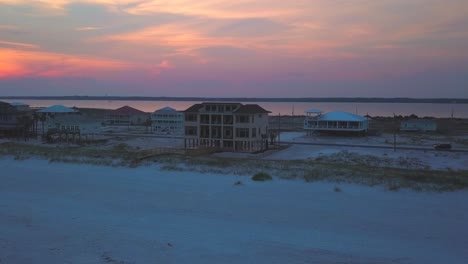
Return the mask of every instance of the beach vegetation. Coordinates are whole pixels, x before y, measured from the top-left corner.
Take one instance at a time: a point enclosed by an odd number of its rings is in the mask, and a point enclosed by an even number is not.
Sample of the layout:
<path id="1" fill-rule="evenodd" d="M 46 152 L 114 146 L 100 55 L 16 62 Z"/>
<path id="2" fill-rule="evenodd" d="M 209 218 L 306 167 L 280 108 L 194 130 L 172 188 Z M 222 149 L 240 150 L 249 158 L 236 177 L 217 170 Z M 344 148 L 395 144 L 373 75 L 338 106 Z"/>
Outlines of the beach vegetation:
<path id="1" fill-rule="evenodd" d="M 272 178 L 268 173 L 262 172 L 260 172 L 253 175 L 251 179 L 254 181 L 268 181 L 272 180 Z"/>

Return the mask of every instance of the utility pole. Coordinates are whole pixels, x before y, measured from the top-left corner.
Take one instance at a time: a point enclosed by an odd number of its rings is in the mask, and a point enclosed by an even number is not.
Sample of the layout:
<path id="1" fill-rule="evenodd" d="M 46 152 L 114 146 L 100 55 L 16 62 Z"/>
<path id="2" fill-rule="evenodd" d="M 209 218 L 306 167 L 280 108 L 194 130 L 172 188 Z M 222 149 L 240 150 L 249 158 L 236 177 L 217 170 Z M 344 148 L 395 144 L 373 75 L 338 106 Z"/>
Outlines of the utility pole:
<path id="1" fill-rule="evenodd" d="M 280 144 L 280 140 L 281 126 L 281 115 L 279 112 L 278 120 L 278 124 L 279 122 L 278 127 L 278 145 Z"/>
<path id="2" fill-rule="evenodd" d="M 295 130 L 294 129 L 294 104 L 292 105 L 292 109 L 291 124 L 291 129 Z"/>
<path id="3" fill-rule="evenodd" d="M 396 117 L 395 113 L 393 113 L 394 124 L 393 143 L 393 149 L 395 153 L 396 151 L 396 133 L 397 129 L 396 122 Z"/>

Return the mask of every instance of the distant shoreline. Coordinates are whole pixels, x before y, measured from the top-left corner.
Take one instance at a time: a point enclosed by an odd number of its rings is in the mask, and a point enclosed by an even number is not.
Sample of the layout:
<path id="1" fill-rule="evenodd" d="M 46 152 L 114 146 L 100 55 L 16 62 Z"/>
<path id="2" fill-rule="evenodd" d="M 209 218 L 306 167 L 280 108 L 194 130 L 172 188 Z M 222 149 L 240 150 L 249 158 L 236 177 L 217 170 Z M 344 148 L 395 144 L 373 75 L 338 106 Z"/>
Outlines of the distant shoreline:
<path id="1" fill-rule="evenodd" d="M 250 97 L 154 97 L 132 96 L 0 96 L 0 99 L 15 100 L 94 100 L 98 101 L 102 100 L 123 101 L 206 101 L 251 102 L 325 102 L 348 103 L 427 103 L 450 104 L 454 103 L 459 104 L 468 104 L 468 98 L 458 99 L 460 98 L 377 98 L 355 97 L 351 98 L 345 97 L 301 98 L 272 98 Z"/>

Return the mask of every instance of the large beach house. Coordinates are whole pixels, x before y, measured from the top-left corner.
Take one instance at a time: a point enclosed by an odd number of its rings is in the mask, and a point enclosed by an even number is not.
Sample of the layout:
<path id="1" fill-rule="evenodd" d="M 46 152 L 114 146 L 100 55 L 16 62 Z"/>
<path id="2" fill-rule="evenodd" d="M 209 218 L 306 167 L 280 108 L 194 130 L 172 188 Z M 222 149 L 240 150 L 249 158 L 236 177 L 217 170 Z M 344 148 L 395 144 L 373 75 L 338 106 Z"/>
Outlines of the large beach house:
<path id="1" fill-rule="evenodd" d="M 199 104 L 195 104 L 184 111 L 185 115 L 185 129 L 184 144 L 186 148 L 212 147 L 228 151 L 245 152 L 252 152 L 262 150 L 267 148 L 268 130 L 268 111 L 256 104 L 246 104 L 231 102 L 206 102 Z"/>

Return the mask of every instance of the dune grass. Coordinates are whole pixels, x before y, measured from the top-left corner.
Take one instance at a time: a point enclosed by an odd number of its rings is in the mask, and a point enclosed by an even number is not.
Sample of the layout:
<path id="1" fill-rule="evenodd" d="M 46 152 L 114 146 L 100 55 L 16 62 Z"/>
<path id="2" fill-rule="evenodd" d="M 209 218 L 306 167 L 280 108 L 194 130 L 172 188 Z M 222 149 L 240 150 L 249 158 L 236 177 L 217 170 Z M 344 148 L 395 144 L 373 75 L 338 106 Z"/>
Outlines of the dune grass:
<path id="1" fill-rule="evenodd" d="M 351 183 L 372 186 L 383 186 L 390 191 L 397 191 L 401 189 L 410 189 L 422 191 L 450 191 L 468 189 L 468 171 L 437 170 L 384 167 L 357 162 L 349 163 L 338 163 L 328 160 L 271 160 L 257 159 L 223 158 L 210 155 L 189 155 L 161 153 L 142 160 L 139 151 L 124 144 L 120 144 L 106 148 L 102 146 L 62 146 L 34 145 L 14 142 L 0 143 L 0 156 L 10 156 L 17 160 L 23 160 L 35 157 L 43 158 L 53 162 L 63 162 L 92 164 L 108 166 L 118 166 L 133 167 L 157 164 L 164 170 L 183 171 L 195 171 L 199 172 L 241 175 L 254 175 L 258 173 L 266 173 L 274 177 L 284 179 L 301 179 L 307 182 L 313 182 L 324 181 L 338 183 Z"/>

